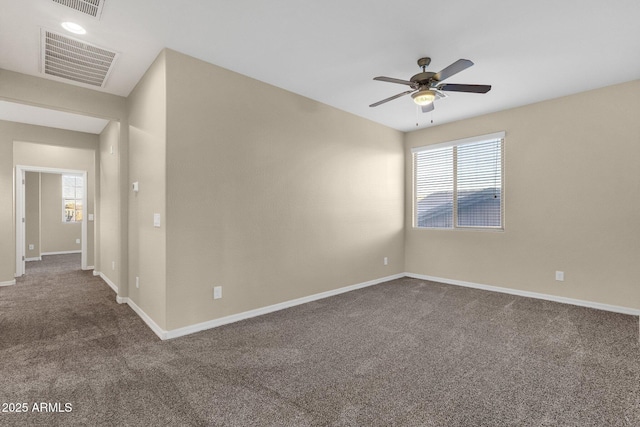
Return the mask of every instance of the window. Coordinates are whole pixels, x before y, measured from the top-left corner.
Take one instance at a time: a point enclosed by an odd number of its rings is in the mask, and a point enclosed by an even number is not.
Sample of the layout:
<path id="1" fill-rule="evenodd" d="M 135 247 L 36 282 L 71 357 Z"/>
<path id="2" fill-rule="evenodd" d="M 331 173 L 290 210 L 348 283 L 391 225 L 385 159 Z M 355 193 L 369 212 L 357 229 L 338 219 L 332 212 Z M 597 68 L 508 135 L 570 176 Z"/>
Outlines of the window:
<path id="1" fill-rule="evenodd" d="M 412 149 L 414 169 L 414 226 L 421 228 L 480 228 L 503 229 L 503 150 L 504 132 Z"/>
<path id="2" fill-rule="evenodd" d="M 62 223 L 68 223 L 81 222 L 83 217 L 83 208 L 82 203 L 84 192 L 84 184 L 82 176 L 72 175 L 62 175 L 62 188 L 63 208 Z"/>

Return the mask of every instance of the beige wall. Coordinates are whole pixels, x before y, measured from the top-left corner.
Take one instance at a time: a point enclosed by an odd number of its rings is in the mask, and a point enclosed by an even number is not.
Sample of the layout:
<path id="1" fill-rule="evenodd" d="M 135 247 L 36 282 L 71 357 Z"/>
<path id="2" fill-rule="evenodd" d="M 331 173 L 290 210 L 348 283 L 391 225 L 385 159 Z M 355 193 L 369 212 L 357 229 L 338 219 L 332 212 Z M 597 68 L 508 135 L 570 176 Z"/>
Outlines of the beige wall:
<path id="1" fill-rule="evenodd" d="M 110 119 L 125 121 L 127 113 L 126 108 L 126 98 L 47 79 L 27 75 L 6 70 L 0 68 L 0 99 L 34 105 Z"/>
<path id="2" fill-rule="evenodd" d="M 13 200 L 14 188 L 13 149 L 13 140 L 6 131 L 11 127 L 10 122 L 0 121 L 0 202 L 0 244 L 0 284 L 13 282 L 15 274 L 15 231 L 14 208 Z"/>
<path id="3" fill-rule="evenodd" d="M 96 250 L 96 269 L 104 275 L 119 288 L 120 284 L 120 266 L 121 262 L 119 252 L 121 236 L 119 217 L 120 203 L 120 181 L 119 177 L 120 171 L 119 158 L 120 136 L 120 123 L 116 121 L 111 121 L 99 136 L 99 192 L 96 221 L 98 239 L 100 243 Z"/>
<path id="4" fill-rule="evenodd" d="M 637 259 L 640 252 L 640 121 L 640 80 L 413 132 L 406 135 L 406 272 L 535 292 L 633 308 L 640 308 L 640 264 Z M 411 147 L 442 142 L 505 130 L 505 232 L 489 232 L 413 229 L 411 222 L 412 202 Z M 555 270 L 565 271 L 565 282 L 555 281 Z"/>
<path id="5" fill-rule="evenodd" d="M 41 213 L 40 195 L 41 197 L 40 173 L 36 172 L 26 172 L 25 177 L 25 259 L 30 259 L 39 258 L 41 255 L 40 245 Z M 33 245 L 33 249 L 29 249 L 29 245 Z"/>
<path id="6" fill-rule="evenodd" d="M 166 324 L 166 206 L 166 180 L 165 176 L 166 164 L 166 87 L 165 56 L 163 52 L 146 73 L 128 99 L 129 115 L 129 138 L 130 146 L 129 171 L 130 183 L 139 182 L 139 193 L 129 190 L 129 298 L 164 329 Z M 154 212 L 161 214 L 161 227 L 153 227 Z M 135 287 L 135 277 L 140 277 L 140 288 Z"/>
<path id="7" fill-rule="evenodd" d="M 403 160 L 402 133 L 168 49 L 167 59 L 167 329 L 172 329 L 403 272 Z M 213 301 L 213 286 L 223 286 L 223 299 Z M 389 257 L 389 266 L 382 265 L 384 256 Z"/>
<path id="8" fill-rule="evenodd" d="M 81 243 L 76 243 L 77 239 L 81 239 L 82 232 L 81 223 L 62 223 L 62 174 L 41 173 L 41 230 L 42 254 L 61 252 L 77 252 L 81 251 Z M 92 265 L 92 258 L 88 258 L 88 265 Z M 89 236 L 88 243 L 94 240 Z"/>

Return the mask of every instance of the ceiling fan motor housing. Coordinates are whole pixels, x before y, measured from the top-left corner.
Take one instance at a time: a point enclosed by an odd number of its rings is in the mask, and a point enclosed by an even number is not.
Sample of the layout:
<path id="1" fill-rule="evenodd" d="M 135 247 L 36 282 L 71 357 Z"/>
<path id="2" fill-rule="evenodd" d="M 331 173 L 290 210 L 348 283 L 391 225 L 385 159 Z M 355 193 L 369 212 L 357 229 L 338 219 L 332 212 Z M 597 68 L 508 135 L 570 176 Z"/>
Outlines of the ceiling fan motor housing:
<path id="1" fill-rule="evenodd" d="M 421 85 L 425 85 L 429 83 L 429 80 L 437 73 L 431 72 L 421 72 L 411 77 L 410 81 L 413 82 L 417 83 Z"/>

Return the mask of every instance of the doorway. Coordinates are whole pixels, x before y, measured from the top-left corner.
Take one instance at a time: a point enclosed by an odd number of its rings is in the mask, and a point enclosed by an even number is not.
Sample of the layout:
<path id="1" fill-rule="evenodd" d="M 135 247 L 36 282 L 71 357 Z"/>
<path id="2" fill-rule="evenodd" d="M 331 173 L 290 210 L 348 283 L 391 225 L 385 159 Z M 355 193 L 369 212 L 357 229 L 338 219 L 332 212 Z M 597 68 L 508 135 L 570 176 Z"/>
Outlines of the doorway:
<path id="1" fill-rule="evenodd" d="M 72 186 L 75 176 L 78 183 L 83 183 L 82 188 L 87 184 L 87 170 L 74 170 L 22 165 L 17 165 L 15 182 L 16 206 L 16 276 L 20 277 L 26 274 L 27 249 L 29 244 L 26 240 L 27 234 L 26 229 L 27 207 L 26 198 L 27 194 L 26 187 L 26 174 L 30 172 L 44 174 L 53 174 L 62 177 L 67 176 L 67 187 Z M 87 191 L 85 187 L 72 196 L 61 191 L 59 195 L 60 207 L 60 222 L 80 223 L 81 234 L 80 241 L 80 266 L 82 270 L 87 270 L 87 225 L 88 221 L 93 220 L 92 214 L 84 214 L 87 210 Z M 76 251 L 57 251 L 50 255 L 64 255 L 64 252 L 78 252 Z"/>

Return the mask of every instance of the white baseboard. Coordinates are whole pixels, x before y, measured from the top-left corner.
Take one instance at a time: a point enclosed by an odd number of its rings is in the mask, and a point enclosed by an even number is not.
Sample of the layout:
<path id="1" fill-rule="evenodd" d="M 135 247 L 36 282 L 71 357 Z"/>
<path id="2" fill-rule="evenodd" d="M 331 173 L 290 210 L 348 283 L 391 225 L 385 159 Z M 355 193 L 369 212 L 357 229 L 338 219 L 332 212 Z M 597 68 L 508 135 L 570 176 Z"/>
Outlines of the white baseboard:
<path id="1" fill-rule="evenodd" d="M 98 274 L 105 283 L 107 283 L 115 292 L 117 296 L 118 293 L 118 286 L 113 283 L 107 276 L 100 272 L 97 272 L 97 274 L 95 271 L 93 272 L 94 276 Z"/>
<path id="2" fill-rule="evenodd" d="M 124 304 L 125 301 L 133 310 L 161 340 L 167 340 L 167 332 L 160 327 L 139 307 L 129 298 L 121 298 Z M 121 303 L 118 299 L 116 300 Z"/>
<path id="3" fill-rule="evenodd" d="M 101 272 L 93 271 L 94 276 L 100 276 L 102 280 L 116 292 L 116 302 L 119 304 L 128 304 L 134 311 L 150 328 L 160 339 L 165 340 L 166 338 L 166 332 L 161 328 L 140 308 L 136 305 L 133 301 L 126 297 L 122 297 L 118 296 L 118 287 L 105 275 Z"/>
<path id="4" fill-rule="evenodd" d="M 82 270 L 85 270 L 83 271 L 94 270 L 95 267 L 93 266 L 88 266 Z"/>
<path id="5" fill-rule="evenodd" d="M 13 280 L 0 282 L 0 287 L 7 286 L 11 286 L 16 284 L 16 280 L 15 279 Z"/>
<path id="6" fill-rule="evenodd" d="M 158 325 L 139 307 L 129 298 L 116 297 L 118 304 L 127 303 L 161 340 L 171 339 L 191 334 L 235 322 L 281 310 L 317 300 L 322 299 L 370 286 L 405 277 L 405 273 L 401 273 L 382 278 L 356 284 L 308 296 L 248 311 L 176 329 L 169 331 L 164 330 Z"/>
<path id="7" fill-rule="evenodd" d="M 551 301 L 625 314 L 640 316 L 640 310 L 636 309 L 563 297 L 540 293 L 500 287 L 412 273 L 401 273 L 369 281 L 299 298 L 244 312 L 168 331 L 165 330 L 158 325 L 139 307 L 129 298 L 116 296 L 116 301 L 120 304 L 127 303 L 161 340 L 172 339 L 243 320 L 277 311 L 351 291 L 405 277 L 409 277 L 424 280 L 508 294 Z M 100 272 L 99 274 L 117 293 L 117 288 Z"/>
<path id="8" fill-rule="evenodd" d="M 41 256 L 48 255 L 55 255 L 74 254 L 79 254 L 82 252 L 80 251 L 57 251 L 53 252 L 43 252 L 42 251 Z"/>
<path id="9" fill-rule="evenodd" d="M 37 257 L 25 258 L 25 262 L 38 261 L 42 261 L 42 257 L 41 256 Z"/>
<path id="10" fill-rule="evenodd" d="M 92 273 L 94 277 L 95 276 L 100 276 L 101 274 L 102 273 L 94 269 Z"/>
<path id="11" fill-rule="evenodd" d="M 437 277 L 411 273 L 405 273 L 405 276 L 418 279 L 448 284 L 478 289 L 509 294 L 526 297 L 539 299 L 579 306 L 619 313 L 640 316 L 640 309 L 612 305 L 570 298 L 534 292 L 494 286 Z"/>
<path id="12" fill-rule="evenodd" d="M 168 331 L 162 331 L 162 335 L 154 330 L 161 339 L 170 339 L 180 337 L 227 324 L 270 313 L 314 301 L 326 298 L 340 294 L 404 277 L 404 273 L 394 275 L 356 284 L 304 297 L 299 298 L 252 310 L 184 327 Z"/>

